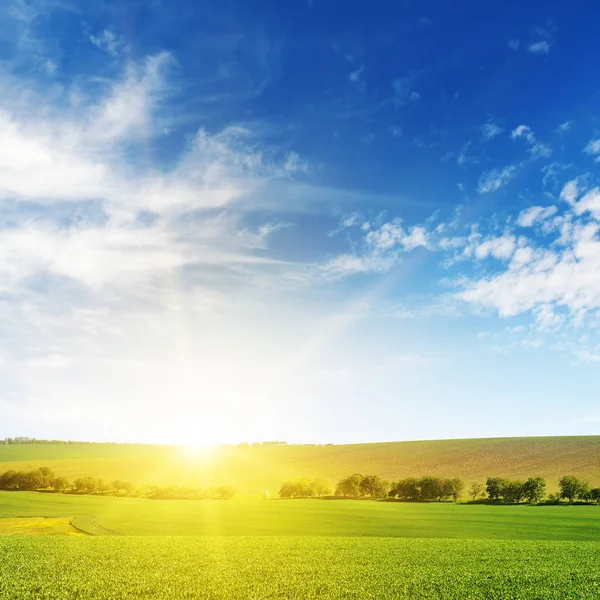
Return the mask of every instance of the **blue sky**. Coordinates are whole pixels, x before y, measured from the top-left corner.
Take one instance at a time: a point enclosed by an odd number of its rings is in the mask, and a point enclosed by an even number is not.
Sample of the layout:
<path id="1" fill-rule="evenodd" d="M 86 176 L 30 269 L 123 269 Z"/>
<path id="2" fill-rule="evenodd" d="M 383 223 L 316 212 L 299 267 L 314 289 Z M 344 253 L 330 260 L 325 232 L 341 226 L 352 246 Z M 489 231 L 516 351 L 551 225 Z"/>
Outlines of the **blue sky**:
<path id="1" fill-rule="evenodd" d="M 332 0 L 191 2 L 135 1 L 4 0 L 0 10 L 0 434 L 73 439 L 210 443 L 273 439 L 314 443 L 524 435 L 592 434 L 598 431 L 600 268 L 600 121 L 600 79 L 595 59 L 600 10 L 578 2 L 337 2 Z"/>

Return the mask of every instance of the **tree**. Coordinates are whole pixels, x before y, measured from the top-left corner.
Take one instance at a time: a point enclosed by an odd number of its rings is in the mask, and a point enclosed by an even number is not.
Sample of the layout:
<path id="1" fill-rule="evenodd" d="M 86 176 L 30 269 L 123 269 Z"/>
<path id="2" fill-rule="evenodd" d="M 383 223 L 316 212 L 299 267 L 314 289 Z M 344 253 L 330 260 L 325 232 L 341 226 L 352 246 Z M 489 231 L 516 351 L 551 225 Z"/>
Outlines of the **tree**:
<path id="1" fill-rule="evenodd" d="M 500 490 L 501 496 L 504 502 L 509 503 L 519 503 L 524 496 L 524 482 L 516 480 L 511 480 L 509 481 L 504 481 L 502 485 Z"/>
<path id="2" fill-rule="evenodd" d="M 449 480 L 451 485 L 451 495 L 454 502 L 459 502 L 462 492 L 464 488 L 464 483 L 461 479 L 457 478 L 453 478 Z"/>
<path id="3" fill-rule="evenodd" d="M 335 492 L 335 496 L 354 497 L 359 497 L 362 495 L 361 488 L 361 483 L 364 477 L 360 474 L 354 474 L 338 482 Z"/>
<path id="4" fill-rule="evenodd" d="M 8 470 L 0 475 L 0 489 L 5 490 L 9 490 L 18 489 L 18 474 L 16 470 Z"/>
<path id="5" fill-rule="evenodd" d="M 319 497 L 331 495 L 332 492 L 330 484 L 328 481 L 322 478 L 318 478 L 312 481 L 312 488 L 315 496 Z"/>
<path id="6" fill-rule="evenodd" d="M 70 486 L 70 482 L 69 481 L 66 477 L 60 476 L 55 478 L 53 484 L 53 488 L 58 492 L 63 492 L 67 490 Z"/>
<path id="7" fill-rule="evenodd" d="M 494 477 L 496 478 L 488 478 L 486 482 L 486 491 L 490 500 L 497 501 L 502 497 L 502 488 L 506 485 L 507 481 L 505 479 Z"/>
<path id="8" fill-rule="evenodd" d="M 236 491 L 235 487 L 231 486 L 220 486 L 216 488 L 215 493 L 216 498 L 223 499 L 230 499 L 235 495 Z"/>
<path id="9" fill-rule="evenodd" d="M 530 477 L 523 485 L 523 497 L 531 504 L 538 503 L 546 496 L 546 483 L 543 477 Z"/>
<path id="10" fill-rule="evenodd" d="M 53 481 L 54 483 L 55 476 L 53 472 L 50 468 L 46 467 L 41 467 L 37 470 L 38 474 L 39 487 L 42 489 L 47 489 L 53 486 Z"/>
<path id="11" fill-rule="evenodd" d="M 426 501 L 436 500 L 441 501 L 446 496 L 451 494 L 450 485 L 444 486 L 444 482 L 441 478 L 433 476 L 424 476 L 418 481 L 419 495 L 419 499 Z"/>
<path id="12" fill-rule="evenodd" d="M 417 501 L 420 499 L 420 491 L 419 480 L 413 477 L 408 477 L 397 482 L 395 486 L 396 494 L 400 500 Z"/>
<path id="13" fill-rule="evenodd" d="M 571 503 L 576 499 L 581 498 L 586 494 L 589 489 L 588 483 L 573 475 L 566 475 L 561 478 L 559 482 L 560 497 L 566 499 Z"/>
<path id="14" fill-rule="evenodd" d="M 472 482 L 468 493 L 472 501 L 476 501 L 478 498 L 484 494 L 485 489 L 484 485 L 480 482 Z"/>
<path id="15" fill-rule="evenodd" d="M 98 488 L 98 480 L 92 477 L 81 477 L 75 479 L 73 483 L 74 491 L 80 494 L 92 494 L 96 492 Z"/>
<path id="16" fill-rule="evenodd" d="M 595 488 L 591 489 L 589 493 L 590 493 L 591 500 L 595 502 L 600 502 L 600 488 Z"/>
<path id="17" fill-rule="evenodd" d="M 367 475 L 360 481 L 359 488 L 361 496 L 367 496 L 377 498 L 385 497 L 387 493 L 389 485 L 388 481 L 382 479 L 376 475 Z"/>

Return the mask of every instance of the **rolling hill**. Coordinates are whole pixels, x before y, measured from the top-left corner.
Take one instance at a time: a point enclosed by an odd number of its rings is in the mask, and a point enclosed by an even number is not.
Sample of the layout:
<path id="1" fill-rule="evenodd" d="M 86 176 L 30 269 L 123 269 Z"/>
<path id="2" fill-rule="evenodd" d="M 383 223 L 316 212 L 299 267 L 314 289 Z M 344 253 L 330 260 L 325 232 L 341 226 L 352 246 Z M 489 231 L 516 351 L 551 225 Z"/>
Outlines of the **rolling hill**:
<path id="1" fill-rule="evenodd" d="M 463 478 L 466 482 L 482 480 L 489 476 L 520 478 L 536 475 L 546 477 L 550 491 L 556 488 L 558 480 L 563 474 L 574 474 L 586 478 L 594 485 L 600 485 L 600 436 L 499 438 L 396 442 L 342 445 L 247 445 L 218 447 L 198 455 L 183 447 L 133 444 L 44 444 L 0 445 L 0 472 L 10 469 L 27 470 L 47 465 L 58 474 L 71 478 L 90 475 L 110 480 L 123 479 L 138 484 L 207 486 L 214 485 L 235 485 L 239 495 L 256 495 L 268 488 L 274 495 L 284 480 L 306 476 L 311 478 L 322 477 L 334 483 L 342 477 L 354 472 L 382 475 L 391 480 L 410 475 L 419 476 L 428 474 Z"/>

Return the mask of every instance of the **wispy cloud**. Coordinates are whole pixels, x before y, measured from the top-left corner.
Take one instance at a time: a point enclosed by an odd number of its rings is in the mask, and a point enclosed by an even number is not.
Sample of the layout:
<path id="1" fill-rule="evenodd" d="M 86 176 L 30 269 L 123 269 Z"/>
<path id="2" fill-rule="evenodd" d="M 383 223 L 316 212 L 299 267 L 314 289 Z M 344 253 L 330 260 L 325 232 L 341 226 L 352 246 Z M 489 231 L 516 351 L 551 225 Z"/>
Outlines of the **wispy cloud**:
<path id="1" fill-rule="evenodd" d="M 594 156 L 596 161 L 600 161 L 600 139 L 593 139 L 588 143 L 584 149 L 584 152 L 589 155 Z"/>
<path id="2" fill-rule="evenodd" d="M 528 47 L 529 52 L 535 54 L 548 55 L 550 52 L 550 44 L 545 40 L 539 40 L 541 41 L 532 42 Z"/>
<path id="3" fill-rule="evenodd" d="M 567 120 L 559 125 L 556 130 L 560 132 L 565 132 L 569 131 L 572 127 L 574 122 L 572 121 L 574 120 Z"/>
<path id="4" fill-rule="evenodd" d="M 405 76 L 394 79 L 392 83 L 392 87 L 394 94 L 394 101 L 395 105 L 400 106 L 406 105 L 418 101 L 420 98 L 420 94 L 415 90 L 413 85 L 415 80 L 415 76 L 410 74 Z"/>
<path id="5" fill-rule="evenodd" d="M 517 172 L 517 167 L 514 165 L 508 165 L 502 168 L 496 168 L 482 174 L 479 179 L 478 188 L 479 193 L 483 194 L 495 191 L 507 184 L 510 180 L 514 178 Z"/>
<path id="6" fill-rule="evenodd" d="M 490 140 L 502 133 L 503 129 L 496 124 L 492 122 L 483 124 L 480 128 L 482 137 L 486 140 Z"/>
<path id="7" fill-rule="evenodd" d="M 114 31 L 105 29 L 97 35 L 90 35 L 89 38 L 92 44 L 112 56 L 117 57 L 124 44 L 123 40 Z"/>
<path id="8" fill-rule="evenodd" d="M 552 150 L 548 145 L 538 142 L 531 128 L 525 125 L 520 125 L 511 132 L 511 136 L 513 140 L 519 139 L 521 138 L 526 140 L 530 147 L 529 150 L 533 158 L 544 158 L 548 157 L 552 154 Z"/>

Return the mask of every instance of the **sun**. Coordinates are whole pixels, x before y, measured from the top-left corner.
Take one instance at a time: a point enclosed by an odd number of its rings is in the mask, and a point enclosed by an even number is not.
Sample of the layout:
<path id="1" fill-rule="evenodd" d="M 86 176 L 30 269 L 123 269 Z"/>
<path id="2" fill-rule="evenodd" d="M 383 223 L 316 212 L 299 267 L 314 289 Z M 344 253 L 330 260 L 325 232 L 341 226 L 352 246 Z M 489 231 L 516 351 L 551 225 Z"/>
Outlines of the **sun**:
<path id="1" fill-rule="evenodd" d="M 206 458 L 214 455 L 217 448 L 217 444 L 201 443 L 189 443 L 181 446 L 181 450 L 187 457 L 196 458 Z"/>

